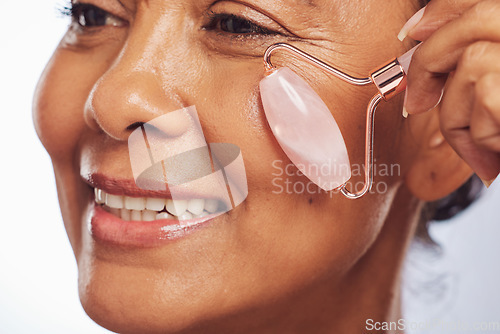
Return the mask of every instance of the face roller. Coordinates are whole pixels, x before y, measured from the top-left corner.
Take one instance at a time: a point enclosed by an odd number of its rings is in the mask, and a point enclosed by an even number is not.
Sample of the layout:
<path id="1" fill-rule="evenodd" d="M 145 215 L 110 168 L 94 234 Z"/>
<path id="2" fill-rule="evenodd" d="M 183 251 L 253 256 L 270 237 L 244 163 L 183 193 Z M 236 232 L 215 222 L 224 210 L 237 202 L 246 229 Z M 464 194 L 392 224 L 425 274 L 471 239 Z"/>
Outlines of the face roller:
<path id="1" fill-rule="evenodd" d="M 381 99 L 387 101 L 406 89 L 406 75 L 411 58 L 418 45 L 397 59 L 393 59 L 371 71 L 367 78 L 357 78 L 343 72 L 291 45 L 283 43 L 270 45 L 263 56 L 267 75 L 260 83 L 261 97 L 267 120 L 280 146 L 297 168 L 313 182 L 326 191 L 338 189 L 349 199 L 358 199 L 370 191 L 373 181 L 373 158 L 374 114 Z M 379 92 L 372 98 L 367 107 L 365 150 L 365 171 L 363 188 L 355 193 L 345 188 L 351 176 L 350 163 L 343 137 L 337 124 L 328 108 L 315 91 L 301 78 L 287 67 L 277 68 L 271 63 L 271 55 L 278 50 L 292 52 L 312 64 L 348 83 L 359 86 L 374 84 Z"/>

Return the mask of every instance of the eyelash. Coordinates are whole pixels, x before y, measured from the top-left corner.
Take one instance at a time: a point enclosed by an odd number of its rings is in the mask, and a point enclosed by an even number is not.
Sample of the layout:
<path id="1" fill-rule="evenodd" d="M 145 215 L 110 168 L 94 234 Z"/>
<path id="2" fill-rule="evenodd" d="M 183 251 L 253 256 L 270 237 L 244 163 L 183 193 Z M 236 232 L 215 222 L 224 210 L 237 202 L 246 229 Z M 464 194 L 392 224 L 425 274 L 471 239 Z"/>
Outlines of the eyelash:
<path id="1" fill-rule="evenodd" d="M 108 18 L 106 19 L 112 18 L 119 19 L 112 14 L 98 7 L 91 4 L 81 3 L 75 3 L 69 2 L 68 5 L 64 6 L 60 11 L 62 15 L 71 17 L 72 22 L 79 24 L 83 28 L 89 28 L 103 26 L 107 24 L 98 24 L 95 26 L 84 26 L 81 22 L 81 15 L 85 13 L 85 11 L 93 10 L 98 14 L 102 15 L 99 19 Z"/>
<path id="2" fill-rule="evenodd" d="M 242 17 L 233 14 L 225 13 L 216 13 L 210 10 L 206 15 L 211 20 L 208 24 L 202 27 L 203 30 L 210 31 L 218 30 L 219 34 L 226 34 L 231 35 L 231 37 L 239 38 L 254 37 L 258 35 L 267 36 L 282 35 L 281 33 L 265 28 Z M 78 24 L 83 28 L 88 28 L 80 23 L 80 16 L 87 10 L 93 9 L 107 15 L 113 16 L 113 15 L 100 8 L 90 4 L 80 3 L 72 4 L 74 3 L 70 2 L 59 10 L 62 15 L 71 17 L 72 21 Z M 236 23 L 244 27 L 249 32 L 239 33 L 235 33 L 224 31 L 221 25 L 225 20 L 230 21 L 234 29 L 234 24 Z M 229 25 L 226 22 L 226 27 Z"/>
<path id="3" fill-rule="evenodd" d="M 77 12 L 85 5 L 86 7 L 86 4 L 77 3 L 73 4 L 70 0 L 62 7 L 57 7 L 57 10 L 61 15 L 69 17 L 74 20 L 75 19 L 76 19 Z"/>
<path id="4" fill-rule="evenodd" d="M 222 33 L 227 33 L 233 35 L 237 37 L 246 37 L 258 35 L 271 36 L 276 35 L 280 35 L 280 33 L 263 27 L 251 21 L 239 16 L 233 14 L 225 13 L 217 13 L 210 11 L 206 14 L 210 21 L 203 29 L 209 31 L 218 29 Z M 232 20 L 240 23 L 245 25 L 250 31 L 245 33 L 231 33 L 223 30 L 220 25 L 223 20 Z"/>

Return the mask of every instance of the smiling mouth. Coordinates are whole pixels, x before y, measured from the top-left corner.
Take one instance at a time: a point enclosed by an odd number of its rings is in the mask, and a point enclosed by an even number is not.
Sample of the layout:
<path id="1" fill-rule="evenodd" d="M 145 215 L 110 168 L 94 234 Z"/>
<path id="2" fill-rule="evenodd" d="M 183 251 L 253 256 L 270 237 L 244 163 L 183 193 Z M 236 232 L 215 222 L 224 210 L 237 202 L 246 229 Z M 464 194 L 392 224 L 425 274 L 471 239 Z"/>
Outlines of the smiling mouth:
<path id="1" fill-rule="evenodd" d="M 168 198 L 146 197 L 133 197 L 122 195 L 116 195 L 107 193 L 103 190 L 98 188 L 94 188 L 95 202 L 109 213 L 125 221 L 152 221 L 168 219 L 171 220 L 177 220 L 180 222 L 203 217 L 217 213 L 221 213 L 225 212 L 225 205 L 220 200 L 199 198 L 176 200 Z"/>

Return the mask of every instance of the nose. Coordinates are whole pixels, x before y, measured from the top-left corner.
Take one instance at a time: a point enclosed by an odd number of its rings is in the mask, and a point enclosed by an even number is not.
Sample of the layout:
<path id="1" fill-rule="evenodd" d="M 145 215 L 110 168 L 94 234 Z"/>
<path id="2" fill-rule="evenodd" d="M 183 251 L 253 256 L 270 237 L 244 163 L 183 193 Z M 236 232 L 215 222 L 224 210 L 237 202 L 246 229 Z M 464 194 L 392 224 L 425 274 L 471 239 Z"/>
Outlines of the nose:
<path id="1" fill-rule="evenodd" d="M 117 140 L 126 141 L 133 130 L 157 117 L 169 112 L 185 107 L 178 94 L 172 91 L 166 91 L 162 89 L 158 78 L 152 73 L 144 71 L 136 72 L 117 67 L 104 75 L 94 86 L 90 94 L 85 107 L 85 120 L 90 127 L 97 130 L 101 130 L 109 136 Z M 170 137 L 176 137 L 185 132 L 186 122 L 181 118 L 177 122 L 173 119 L 171 123 L 165 125 L 160 130 Z"/>

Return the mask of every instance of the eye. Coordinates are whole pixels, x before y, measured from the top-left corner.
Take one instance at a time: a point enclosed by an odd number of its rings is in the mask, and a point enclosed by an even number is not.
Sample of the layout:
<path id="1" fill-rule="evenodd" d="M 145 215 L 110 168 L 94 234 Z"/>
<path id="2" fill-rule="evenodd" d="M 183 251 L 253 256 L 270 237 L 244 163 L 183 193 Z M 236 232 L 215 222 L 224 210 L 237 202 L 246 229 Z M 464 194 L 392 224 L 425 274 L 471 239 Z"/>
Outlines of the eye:
<path id="1" fill-rule="evenodd" d="M 226 33 L 238 35 L 248 35 L 252 34 L 269 35 L 275 35 L 279 34 L 279 33 L 263 27 L 252 22 L 246 19 L 232 14 L 221 13 L 217 13 L 210 12 L 208 15 L 210 19 L 210 23 L 203 28 L 209 30 L 217 30 Z"/>
<path id="2" fill-rule="evenodd" d="M 125 21 L 104 10 L 100 8 L 93 5 L 82 3 L 75 3 L 69 8 L 70 14 L 74 22 L 78 23 L 82 27 L 88 28 L 92 27 L 113 26 L 123 26 Z"/>

